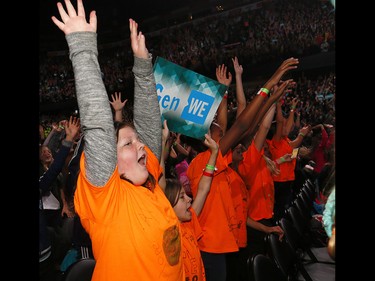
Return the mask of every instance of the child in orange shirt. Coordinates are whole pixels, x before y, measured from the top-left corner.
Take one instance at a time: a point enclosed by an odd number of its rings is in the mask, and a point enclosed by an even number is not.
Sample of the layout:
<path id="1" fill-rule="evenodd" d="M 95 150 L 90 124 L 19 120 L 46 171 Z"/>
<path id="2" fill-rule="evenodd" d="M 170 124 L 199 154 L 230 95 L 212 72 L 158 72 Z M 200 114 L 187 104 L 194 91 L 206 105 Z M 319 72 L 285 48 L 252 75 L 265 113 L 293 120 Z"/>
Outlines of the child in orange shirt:
<path id="1" fill-rule="evenodd" d="M 177 216 L 181 223 L 182 241 L 182 255 L 186 281 L 206 281 L 204 266 L 198 245 L 198 240 L 202 237 L 203 233 L 197 217 L 200 214 L 210 189 L 214 171 L 210 168 L 215 166 L 218 153 L 218 145 L 207 133 L 205 136 L 204 144 L 209 147 L 211 154 L 206 166 L 201 176 L 197 194 L 193 201 L 186 193 L 179 180 L 175 179 L 167 178 L 165 186 L 165 194 Z M 166 121 L 164 121 L 163 138 L 163 142 L 167 139 L 169 132 Z"/>
<path id="2" fill-rule="evenodd" d="M 135 78 L 134 95 L 134 124 L 122 123 L 115 129 L 111 108 L 102 78 L 98 61 L 97 38 L 97 20 L 95 11 L 91 11 L 89 22 L 87 22 L 82 0 L 77 0 L 77 12 L 69 0 L 65 0 L 66 11 L 61 3 L 57 3 L 61 21 L 54 17 L 52 19 L 56 26 L 64 32 L 69 48 L 69 56 L 72 61 L 81 123 L 85 138 L 85 145 L 80 161 L 80 172 L 74 197 L 74 206 L 84 228 L 90 236 L 96 264 L 91 281 L 115 281 L 132 280 L 153 281 L 157 280 L 168 281 L 184 281 L 185 277 L 181 253 L 181 231 L 179 221 L 158 182 L 159 177 L 162 170 L 159 163 L 161 151 L 161 132 L 160 113 L 152 65 L 152 57 L 146 48 L 144 35 L 137 31 L 138 25 L 134 20 L 129 19 L 130 38 L 134 59 L 133 73 Z"/>
<path id="3" fill-rule="evenodd" d="M 281 103 L 280 100 L 277 104 L 276 117 L 276 130 L 271 140 L 267 140 L 267 142 L 272 159 L 277 163 L 277 168 L 281 171 L 276 175 L 272 175 L 274 183 L 275 196 L 274 209 L 274 216 L 275 220 L 279 220 L 283 216 L 286 209 L 290 206 L 293 197 L 292 188 L 295 177 L 295 173 L 296 159 L 286 159 L 289 161 L 285 161 L 284 155 L 292 153 L 293 149 L 299 147 L 301 144 L 304 136 L 311 130 L 311 126 L 306 126 L 300 129 L 297 137 L 293 141 L 288 138 L 288 135 L 290 131 L 290 124 L 289 120 L 293 120 L 293 118 L 288 118 L 288 122 L 282 115 Z M 290 116 L 293 116 L 294 109 L 291 109 L 292 112 Z"/>

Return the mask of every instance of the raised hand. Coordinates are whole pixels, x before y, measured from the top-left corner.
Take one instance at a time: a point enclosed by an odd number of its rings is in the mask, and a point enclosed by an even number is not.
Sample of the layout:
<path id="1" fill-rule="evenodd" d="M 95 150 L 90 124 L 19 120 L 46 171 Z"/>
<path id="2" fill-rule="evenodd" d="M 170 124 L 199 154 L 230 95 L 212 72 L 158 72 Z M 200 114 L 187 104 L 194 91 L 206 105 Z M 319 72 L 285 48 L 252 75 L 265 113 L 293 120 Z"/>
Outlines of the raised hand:
<path id="1" fill-rule="evenodd" d="M 213 140 L 209 134 L 205 134 L 205 140 L 203 141 L 204 145 L 206 145 L 211 151 L 212 152 L 218 152 L 219 147 L 218 143 Z"/>
<path id="2" fill-rule="evenodd" d="M 232 75 L 229 71 L 227 76 L 227 67 L 223 64 L 221 65 L 219 65 L 216 69 L 216 75 L 218 82 L 227 86 L 229 86 L 231 83 L 232 79 Z"/>
<path id="3" fill-rule="evenodd" d="M 305 126 L 299 130 L 299 134 L 300 133 L 306 136 L 312 129 L 311 125 L 307 125 Z"/>
<path id="4" fill-rule="evenodd" d="M 164 143 L 165 144 L 169 138 L 170 137 L 170 133 L 169 129 L 167 125 L 167 121 L 166 118 L 163 122 L 162 137 L 162 143 Z"/>
<path id="5" fill-rule="evenodd" d="M 56 130 L 56 132 L 59 128 L 59 126 L 57 122 L 52 122 L 51 126 L 52 130 Z"/>
<path id="6" fill-rule="evenodd" d="M 77 9 L 78 13 L 77 13 L 70 0 L 65 0 L 65 2 L 67 13 L 60 2 L 57 3 L 58 10 L 62 21 L 59 20 L 54 16 L 51 17 L 52 20 L 59 29 L 63 31 L 65 35 L 75 32 L 89 31 L 90 32 L 96 32 L 97 28 L 97 19 L 95 10 L 90 12 L 89 24 L 86 20 L 85 12 L 82 0 L 77 0 Z"/>
<path id="7" fill-rule="evenodd" d="M 292 109 L 296 109 L 298 103 L 298 99 L 296 97 L 292 99 L 291 106 Z"/>
<path id="8" fill-rule="evenodd" d="M 269 90 L 273 88 L 274 86 L 278 84 L 283 75 L 288 71 L 292 69 L 296 69 L 298 67 L 295 65 L 299 63 L 299 60 L 292 57 L 283 61 L 283 62 L 272 76 L 267 82 L 265 86 L 265 88 L 269 89 Z"/>
<path id="9" fill-rule="evenodd" d="M 145 43 L 145 37 L 140 30 L 139 34 L 138 31 L 138 23 L 133 20 L 134 19 L 129 19 L 129 24 L 130 34 L 131 44 L 132 50 L 134 55 L 139 58 L 143 58 L 147 59 L 149 57 L 149 53 Z"/>
<path id="10" fill-rule="evenodd" d="M 294 79 L 291 79 L 284 81 L 278 86 L 276 91 L 274 91 L 270 98 L 271 99 L 275 101 L 277 100 L 281 100 L 281 97 L 285 94 L 286 94 L 287 87 L 293 80 Z M 280 102 L 278 102 L 278 106 L 280 107 Z"/>
<path id="11" fill-rule="evenodd" d="M 115 92 L 115 93 L 111 95 L 111 99 L 113 99 L 109 101 L 115 112 L 118 111 L 122 111 L 123 108 L 128 100 L 129 99 L 125 99 L 122 103 L 121 98 L 121 92 Z"/>
<path id="12" fill-rule="evenodd" d="M 236 56 L 233 58 L 232 59 L 233 65 L 236 75 L 242 75 L 243 71 L 243 69 L 242 65 L 239 64 L 238 59 Z"/>
<path id="13" fill-rule="evenodd" d="M 71 141 L 72 141 L 78 136 L 80 129 L 80 119 L 76 117 L 70 116 L 69 121 L 70 122 L 66 122 L 65 126 L 66 140 Z"/>

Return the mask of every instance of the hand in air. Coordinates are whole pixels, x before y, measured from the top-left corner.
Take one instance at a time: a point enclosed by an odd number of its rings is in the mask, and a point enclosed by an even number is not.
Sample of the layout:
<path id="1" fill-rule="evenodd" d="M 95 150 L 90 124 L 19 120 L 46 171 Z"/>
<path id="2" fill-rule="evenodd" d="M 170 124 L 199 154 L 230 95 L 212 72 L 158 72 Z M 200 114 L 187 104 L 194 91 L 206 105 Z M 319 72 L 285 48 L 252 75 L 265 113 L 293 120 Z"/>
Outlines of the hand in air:
<path id="1" fill-rule="evenodd" d="M 91 32 L 96 32 L 97 28 L 97 19 L 95 10 L 90 12 L 89 24 L 86 20 L 85 12 L 82 0 L 77 0 L 77 7 L 78 13 L 77 13 L 70 0 L 65 0 L 65 2 L 67 13 L 60 1 L 57 4 L 58 10 L 62 21 L 58 20 L 55 16 L 52 16 L 52 20 L 59 29 L 63 31 L 65 35 L 75 32 L 82 32 L 86 31 Z"/>

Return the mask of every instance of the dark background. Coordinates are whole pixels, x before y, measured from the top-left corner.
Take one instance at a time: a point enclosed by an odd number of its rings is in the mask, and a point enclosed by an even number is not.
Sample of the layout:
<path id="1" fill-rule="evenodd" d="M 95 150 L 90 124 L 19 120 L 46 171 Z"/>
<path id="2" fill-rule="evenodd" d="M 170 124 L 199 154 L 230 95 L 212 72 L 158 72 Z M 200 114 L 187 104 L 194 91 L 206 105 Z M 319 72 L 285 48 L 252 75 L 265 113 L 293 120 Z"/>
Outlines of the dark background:
<path id="1" fill-rule="evenodd" d="M 127 38 L 127 34 L 128 20 L 130 17 L 137 21 L 140 25 L 145 19 L 157 16 L 162 18 L 167 15 L 170 11 L 178 9 L 182 7 L 189 7 L 199 2 L 199 5 L 208 4 L 213 4 L 217 0 L 131 0 L 83 0 L 87 18 L 91 10 L 96 10 L 98 18 L 98 34 L 103 33 L 107 34 L 118 32 L 123 38 Z M 50 46 L 53 48 L 56 44 L 61 45 L 65 44 L 63 33 L 54 25 L 50 17 L 53 15 L 60 19 L 56 4 L 58 0 L 39 0 L 40 5 L 39 24 L 40 36 L 39 41 L 42 46 Z M 76 0 L 71 0 L 74 7 L 76 7 Z M 116 40 L 122 39 L 117 36 Z M 64 0 L 62 3 L 65 6 Z"/>
<path id="2" fill-rule="evenodd" d="M 91 10 L 96 10 L 98 21 L 98 43 L 104 43 L 113 42 L 129 38 L 128 23 L 128 18 L 132 18 L 139 23 L 139 30 L 146 34 L 148 32 L 154 30 L 159 30 L 164 27 L 174 25 L 182 22 L 186 22 L 190 16 L 196 18 L 210 14 L 220 12 L 220 8 L 227 9 L 253 2 L 257 2 L 262 0 L 129 0 L 84 0 L 83 2 L 87 18 Z M 67 47 L 63 33 L 54 25 L 51 19 L 52 14 L 60 19 L 56 3 L 61 2 L 65 8 L 64 0 L 39 0 L 39 43 L 42 50 L 60 50 Z M 76 7 L 76 0 L 71 0 L 74 7 Z"/>

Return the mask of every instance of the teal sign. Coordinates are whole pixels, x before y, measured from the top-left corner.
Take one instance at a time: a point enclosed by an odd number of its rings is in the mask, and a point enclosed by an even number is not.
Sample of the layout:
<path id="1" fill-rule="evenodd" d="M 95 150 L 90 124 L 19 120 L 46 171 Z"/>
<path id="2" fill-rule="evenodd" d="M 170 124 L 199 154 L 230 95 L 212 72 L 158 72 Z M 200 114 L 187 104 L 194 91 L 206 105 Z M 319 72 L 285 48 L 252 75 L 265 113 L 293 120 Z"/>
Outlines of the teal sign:
<path id="1" fill-rule="evenodd" d="M 221 84 L 217 81 L 180 66 L 160 57 L 157 57 L 154 66 L 154 75 L 156 83 L 156 87 L 161 114 L 162 121 L 166 119 L 170 131 L 180 133 L 198 139 L 204 139 L 204 135 L 207 133 L 226 90 L 227 86 Z"/>

